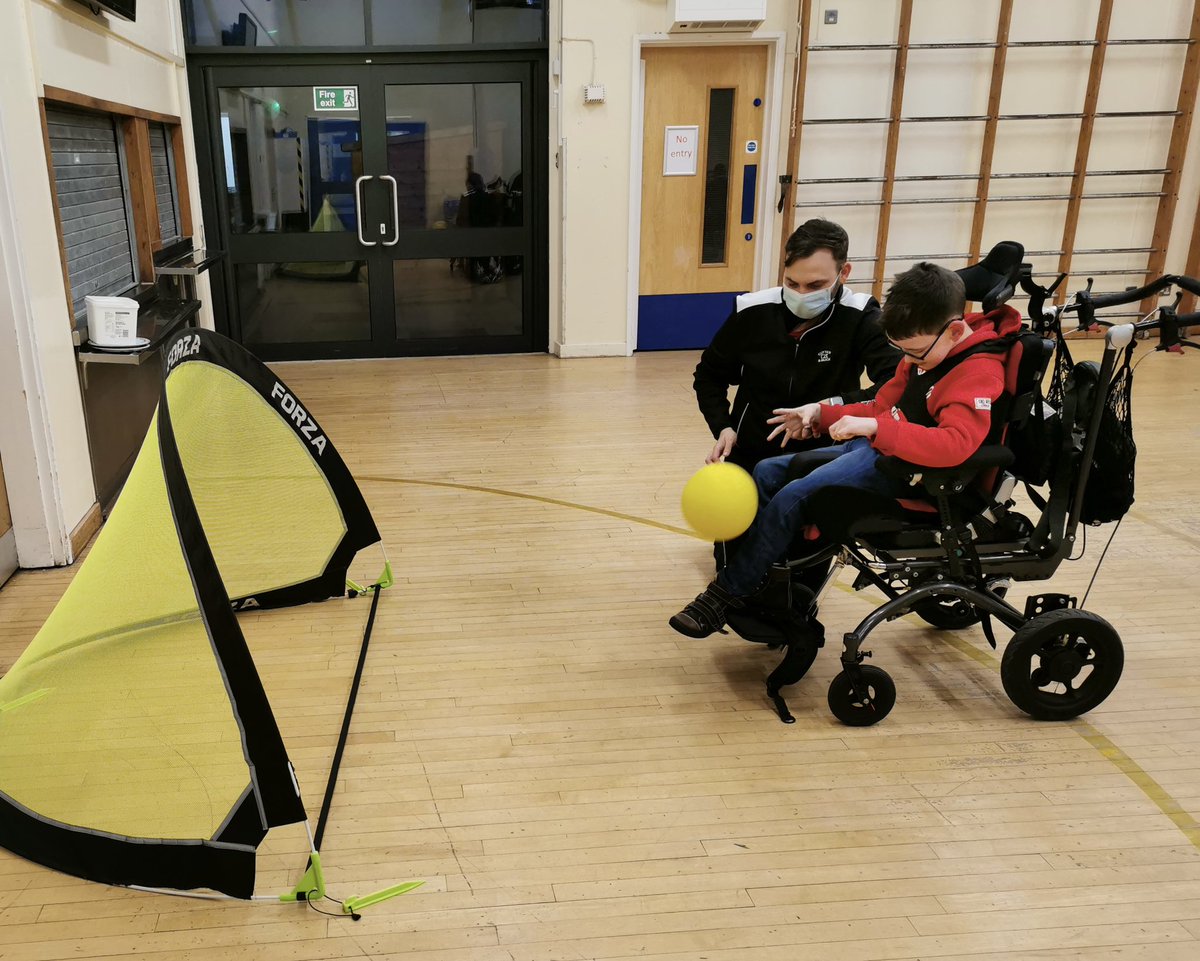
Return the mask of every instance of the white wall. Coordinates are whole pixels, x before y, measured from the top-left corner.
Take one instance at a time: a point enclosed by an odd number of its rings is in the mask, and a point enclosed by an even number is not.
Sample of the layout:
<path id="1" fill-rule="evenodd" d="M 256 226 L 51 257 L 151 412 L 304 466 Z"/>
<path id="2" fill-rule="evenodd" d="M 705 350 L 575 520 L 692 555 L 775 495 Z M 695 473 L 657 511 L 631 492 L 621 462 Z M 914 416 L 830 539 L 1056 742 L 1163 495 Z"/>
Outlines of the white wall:
<path id="1" fill-rule="evenodd" d="M 551 291 L 551 303 L 561 296 L 561 314 L 552 317 L 551 348 L 565 357 L 631 352 L 628 335 L 627 272 L 630 238 L 629 211 L 631 136 L 641 136 L 633 105 L 634 37 L 655 35 L 666 42 L 672 4 L 663 0 L 615 0 L 603 3 L 577 3 L 570 0 L 551 0 L 551 59 L 561 58 L 562 78 L 552 102 L 552 128 L 558 124 L 558 138 L 552 131 L 551 186 L 551 258 L 565 275 Z M 790 78 L 796 31 L 797 0 L 767 0 L 768 15 L 758 33 L 787 33 L 785 78 Z M 606 103 L 591 106 L 583 103 L 583 87 L 593 81 L 593 50 L 595 82 L 606 86 Z M 764 145 L 764 151 L 774 151 L 781 164 L 786 154 L 786 122 L 779 143 Z M 759 227 L 760 245 L 777 246 L 777 235 L 765 223 Z M 788 104 L 776 106 L 786 119 Z M 763 185 L 773 193 L 775 183 Z"/>
<path id="2" fill-rule="evenodd" d="M 633 37 L 667 31 L 671 5 L 663 0 L 615 0 L 598 5 L 552 0 L 551 58 L 562 60 L 562 81 L 552 121 L 562 124 L 550 148 L 561 155 L 561 171 L 552 166 L 551 199 L 563 212 L 551 218 L 551 258 L 566 277 L 552 290 L 551 303 L 563 288 L 561 313 L 552 316 L 551 343 L 564 356 L 627 352 L 629 218 L 631 137 L 641 135 L 632 105 Z M 889 113 L 894 59 L 892 51 L 812 52 L 803 96 L 805 118 L 882 117 Z M 910 52 L 902 116 L 986 114 L 993 55 L 992 49 Z M 1001 113 L 1079 112 L 1083 104 L 1092 50 L 1081 48 L 1015 48 L 1008 52 Z M 1186 46 L 1110 46 L 1098 103 L 1099 111 L 1174 110 Z M 964 253 L 969 249 L 972 204 L 897 205 L 892 212 L 885 278 L 907 267 L 915 254 Z M 887 125 L 805 126 L 797 174 L 801 178 L 882 176 Z M 904 124 L 897 161 L 897 175 L 978 173 L 983 123 Z M 1073 169 L 1080 121 L 1004 121 L 998 126 L 994 173 Z M 856 277 L 868 282 L 873 275 L 879 207 L 812 207 L 807 203 L 879 198 L 879 184 L 796 186 L 795 223 L 819 214 L 839 221 L 849 230 Z M 901 0 L 825 0 L 812 5 L 811 44 L 894 43 Z M 1172 119 L 1101 119 L 1096 122 L 1089 169 L 1163 168 Z M 1149 246 L 1158 198 L 1085 201 L 1081 209 L 1076 249 Z M 915 0 L 911 42 L 995 41 L 1000 0 Z M 1031 250 L 1058 250 L 1062 241 L 1066 201 L 994 202 L 988 208 L 983 245 L 1014 238 Z M 1015 0 L 1010 41 L 1094 38 L 1099 0 Z M 1187 37 L 1192 0 L 1116 0 L 1109 38 Z M 1200 192 L 1200 123 L 1193 124 L 1167 258 L 1167 271 L 1183 271 Z M 800 0 L 768 0 L 768 18 L 759 32 L 788 31 L 782 142 L 770 145 L 783 171 Z M 1145 254 L 1075 256 L 1070 287 L 1082 286 L 1089 270 L 1131 269 L 1131 274 L 1098 278 L 1096 287 L 1111 289 L 1141 283 Z M 968 180 L 896 185 L 896 198 L 975 197 L 975 184 Z M 993 180 L 991 196 L 1067 193 L 1070 180 Z M 1089 177 L 1086 193 L 1159 190 L 1161 176 Z M 593 78 L 593 46 L 559 37 L 591 39 L 595 52 L 595 80 L 607 86 L 607 103 L 585 107 L 581 88 Z M 1054 275 L 1058 256 L 1033 257 L 1035 272 Z M 823 24 L 826 7 L 838 9 L 838 24 Z M 775 250 L 784 220 L 775 218 Z"/>
<path id="3" fill-rule="evenodd" d="M 70 563 L 70 535 L 96 502 L 78 379 L 37 100 L 47 85 L 183 118 L 192 198 L 199 196 L 191 138 L 177 0 L 161 4 L 140 3 L 136 24 L 93 14 L 72 0 L 6 0 L 5 28 L 0 34 L 0 83 L 5 91 L 2 106 L 0 192 L 7 193 L 9 242 L 2 244 L 4 282 L 0 284 L 0 439 L 21 566 L 36 567 Z M 199 204 L 193 204 L 194 221 L 199 224 Z M 201 297 L 208 302 L 207 284 L 201 284 Z M 202 318 L 211 325 L 211 312 L 206 308 Z"/>

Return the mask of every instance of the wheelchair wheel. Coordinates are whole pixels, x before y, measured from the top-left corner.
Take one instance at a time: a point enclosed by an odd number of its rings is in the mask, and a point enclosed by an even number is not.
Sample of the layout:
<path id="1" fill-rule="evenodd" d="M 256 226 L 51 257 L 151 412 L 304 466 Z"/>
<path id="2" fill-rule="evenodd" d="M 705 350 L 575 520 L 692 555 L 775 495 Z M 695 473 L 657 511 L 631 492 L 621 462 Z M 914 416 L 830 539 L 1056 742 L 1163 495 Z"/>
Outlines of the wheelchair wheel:
<path id="1" fill-rule="evenodd" d="M 890 712 L 895 704 L 896 690 L 894 683 L 887 672 L 877 667 L 866 665 L 859 668 L 860 675 L 859 688 L 863 695 L 856 694 L 848 672 L 844 671 L 837 675 L 831 683 L 827 699 L 830 710 L 838 720 L 849 726 L 870 726 L 884 719 Z"/>
<path id="2" fill-rule="evenodd" d="M 980 622 L 982 618 L 980 612 L 972 605 L 961 599 L 947 595 L 943 596 L 936 595 L 919 602 L 913 606 L 913 612 L 929 624 L 942 630 L 956 630 L 968 628 Z M 993 593 L 1002 598 L 1007 594 L 1007 585 L 1001 585 L 993 588 Z"/>
<path id="3" fill-rule="evenodd" d="M 1039 720 L 1068 720 L 1090 711 L 1104 701 L 1120 680 L 1124 659 L 1123 645 L 1115 629 L 1104 619 L 1089 612 L 1071 609 L 1058 609 L 1033 617 L 1016 632 L 1004 651 L 1001 666 L 1001 679 L 1005 692 L 1018 708 Z"/>

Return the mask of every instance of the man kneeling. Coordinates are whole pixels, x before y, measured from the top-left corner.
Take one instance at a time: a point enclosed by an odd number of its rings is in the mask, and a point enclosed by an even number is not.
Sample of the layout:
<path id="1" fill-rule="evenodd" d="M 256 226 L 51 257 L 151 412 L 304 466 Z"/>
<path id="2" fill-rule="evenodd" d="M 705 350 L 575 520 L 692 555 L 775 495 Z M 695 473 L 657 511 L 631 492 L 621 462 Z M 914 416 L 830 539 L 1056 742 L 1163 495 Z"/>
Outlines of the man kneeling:
<path id="1" fill-rule="evenodd" d="M 772 439 L 781 436 L 784 442 L 825 432 L 835 441 L 845 441 L 830 451 L 832 459 L 796 481 L 785 481 L 793 454 L 763 460 L 753 470 L 760 497 L 759 511 L 736 556 L 703 593 L 670 619 L 670 625 L 681 634 L 702 639 L 725 626 L 728 610 L 756 592 L 765 576 L 804 526 L 821 522 L 807 510 L 814 491 L 832 486 L 853 488 L 893 497 L 912 495 L 909 486 L 882 473 L 875 464 L 881 455 L 892 455 L 919 466 L 934 468 L 958 466 L 976 452 L 990 432 L 992 404 L 1004 391 L 1006 344 L 997 340 L 1020 329 L 1020 315 L 1005 305 L 989 313 L 964 316 L 966 291 L 955 272 L 923 262 L 897 276 L 884 304 L 881 322 L 885 335 L 904 355 L 894 377 L 881 387 L 873 401 L 833 407 L 821 403 L 774 411 Z"/>

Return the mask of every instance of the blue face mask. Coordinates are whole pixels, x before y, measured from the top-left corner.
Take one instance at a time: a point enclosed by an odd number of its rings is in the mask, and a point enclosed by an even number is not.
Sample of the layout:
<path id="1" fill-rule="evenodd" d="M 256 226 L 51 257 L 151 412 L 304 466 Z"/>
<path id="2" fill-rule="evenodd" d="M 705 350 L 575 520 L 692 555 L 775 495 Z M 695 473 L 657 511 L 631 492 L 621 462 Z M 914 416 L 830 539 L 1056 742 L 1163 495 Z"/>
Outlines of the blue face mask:
<path id="1" fill-rule="evenodd" d="M 833 292 L 837 285 L 837 280 L 828 288 L 806 293 L 801 293 L 785 286 L 781 289 L 784 303 L 795 316 L 803 320 L 815 318 L 828 309 L 833 300 Z"/>

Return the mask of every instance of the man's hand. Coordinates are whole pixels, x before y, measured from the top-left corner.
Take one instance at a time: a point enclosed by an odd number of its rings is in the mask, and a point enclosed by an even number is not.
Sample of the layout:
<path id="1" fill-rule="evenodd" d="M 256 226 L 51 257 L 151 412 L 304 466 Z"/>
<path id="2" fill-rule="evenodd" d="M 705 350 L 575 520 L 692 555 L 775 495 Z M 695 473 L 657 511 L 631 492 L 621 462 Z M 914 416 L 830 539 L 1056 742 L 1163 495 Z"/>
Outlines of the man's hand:
<path id="1" fill-rule="evenodd" d="M 705 461 L 706 465 L 723 461 L 732 451 L 735 445 L 737 436 L 734 428 L 726 428 L 721 431 L 711 452 Z"/>
<path id="2" fill-rule="evenodd" d="M 774 416 L 768 419 L 767 424 L 776 426 L 767 439 L 772 440 L 776 437 L 782 435 L 781 446 L 785 446 L 792 439 L 807 439 L 813 437 L 820 429 L 820 404 L 812 403 L 796 408 L 782 408 L 773 410 Z"/>
<path id="3" fill-rule="evenodd" d="M 842 441 L 857 437 L 873 438 L 877 432 L 878 424 L 876 418 L 869 417 L 843 416 L 829 428 L 829 434 L 835 441 Z"/>

